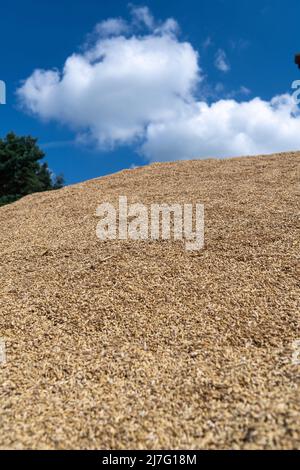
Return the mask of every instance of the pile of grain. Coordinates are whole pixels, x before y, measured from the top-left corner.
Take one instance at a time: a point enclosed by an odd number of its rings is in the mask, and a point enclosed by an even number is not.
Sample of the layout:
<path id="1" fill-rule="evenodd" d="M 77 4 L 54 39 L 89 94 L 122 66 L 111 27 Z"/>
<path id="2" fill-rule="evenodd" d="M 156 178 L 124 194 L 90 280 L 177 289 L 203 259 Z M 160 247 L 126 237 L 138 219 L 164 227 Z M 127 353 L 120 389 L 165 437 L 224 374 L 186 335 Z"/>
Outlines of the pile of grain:
<path id="1" fill-rule="evenodd" d="M 297 272 L 299 257 L 299 184 L 300 153 L 225 160 L 212 160 L 159 164 L 120 173 L 53 192 L 32 195 L 12 205 L 0 208 L 0 336 L 6 341 L 7 363 L 0 366 L 0 448 L 96 449 L 153 448 L 232 448 L 241 449 L 300 448 L 300 393 L 299 388 L 300 366 L 292 363 L 293 341 L 300 339 L 299 320 L 299 278 Z M 105 201 L 117 204 L 119 195 L 128 195 L 129 202 L 204 203 L 206 211 L 206 246 L 202 252 L 187 252 L 181 242 L 138 242 L 128 241 L 100 242 L 94 234 L 98 220 L 94 212 L 98 204 Z"/>

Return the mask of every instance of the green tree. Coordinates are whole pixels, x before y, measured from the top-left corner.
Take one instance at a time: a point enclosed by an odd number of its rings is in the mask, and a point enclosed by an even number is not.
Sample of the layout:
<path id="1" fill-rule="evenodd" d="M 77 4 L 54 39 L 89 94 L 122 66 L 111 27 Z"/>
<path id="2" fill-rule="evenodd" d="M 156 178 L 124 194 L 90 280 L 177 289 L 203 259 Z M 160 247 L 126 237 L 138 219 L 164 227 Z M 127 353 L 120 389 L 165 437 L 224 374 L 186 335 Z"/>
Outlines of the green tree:
<path id="1" fill-rule="evenodd" d="M 61 188 L 64 183 L 63 177 L 61 175 L 53 179 L 47 163 L 40 163 L 45 155 L 41 149 L 37 146 L 37 139 L 27 136 L 18 137 L 13 133 L 9 133 L 4 139 L 0 139 L 0 206 L 6 204 L 13 202 L 26 195 L 36 192 L 46 191 Z"/>

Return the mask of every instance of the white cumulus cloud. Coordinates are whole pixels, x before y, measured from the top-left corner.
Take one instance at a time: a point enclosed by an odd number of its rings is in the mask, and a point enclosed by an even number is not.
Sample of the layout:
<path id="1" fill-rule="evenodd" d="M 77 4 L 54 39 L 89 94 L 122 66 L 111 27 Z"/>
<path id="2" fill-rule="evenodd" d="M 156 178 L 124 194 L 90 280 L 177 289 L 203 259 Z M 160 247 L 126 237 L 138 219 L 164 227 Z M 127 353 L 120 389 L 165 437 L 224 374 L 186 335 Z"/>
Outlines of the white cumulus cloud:
<path id="1" fill-rule="evenodd" d="M 172 17 L 163 22 L 155 20 L 147 7 L 132 8 L 132 22 L 127 22 L 120 18 L 103 21 L 97 25 L 93 34 L 94 42 L 89 44 L 83 52 L 74 54 L 68 57 L 62 70 L 36 70 L 23 83 L 17 93 L 25 109 L 44 120 L 56 120 L 72 128 L 81 142 L 93 140 L 101 147 L 106 149 L 122 144 L 132 144 L 151 161 L 167 160 L 213 156 L 230 156 L 300 149 L 300 118 L 292 98 L 288 95 L 282 95 L 267 101 L 257 98 L 241 102 L 231 99 L 223 99 L 211 104 L 196 99 L 196 90 L 201 88 L 203 74 L 200 65 L 200 57 L 190 43 L 180 40 L 178 24 Z"/>
<path id="2" fill-rule="evenodd" d="M 186 107 L 186 112 L 177 119 L 170 120 L 156 124 L 154 123 L 148 126 L 146 139 L 143 145 L 143 150 L 147 157 L 152 160 L 159 156 L 159 160 L 164 160 L 201 157 L 222 157 L 244 155 L 251 155 L 276 151 L 293 150 L 300 149 L 300 118 L 295 118 L 292 112 L 295 105 L 292 98 L 288 95 L 283 95 L 274 98 L 269 102 L 256 98 L 250 101 L 239 103 L 234 100 L 221 100 L 210 105 L 203 102 L 198 102 Z"/>

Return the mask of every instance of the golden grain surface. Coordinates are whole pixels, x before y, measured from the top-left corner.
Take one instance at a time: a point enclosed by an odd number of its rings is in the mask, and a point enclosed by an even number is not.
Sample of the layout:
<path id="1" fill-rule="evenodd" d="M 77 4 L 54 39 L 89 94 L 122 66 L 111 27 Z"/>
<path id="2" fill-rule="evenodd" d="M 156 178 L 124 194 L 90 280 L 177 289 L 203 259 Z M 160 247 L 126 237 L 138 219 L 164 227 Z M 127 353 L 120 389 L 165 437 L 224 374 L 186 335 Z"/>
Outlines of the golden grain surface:
<path id="1" fill-rule="evenodd" d="M 0 448 L 19 449 L 163 449 L 291 449 L 300 448 L 300 365 L 292 364 L 293 342 L 300 338 L 299 320 L 299 185 L 300 153 L 245 158 L 156 164 L 93 180 L 57 191 L 28 196 L 16 203 L 0 209 L 0 336 L 6 341 L 7 363 L 0 365 Z M 102 201 L 117 204 L 119 195 L 127 195 L 129 202 L 205 203 L 206 235 L 205 250 L 187 253 L 182 242 L 98 241 L 95 232 L 97 223 L 96 208 Z"/>

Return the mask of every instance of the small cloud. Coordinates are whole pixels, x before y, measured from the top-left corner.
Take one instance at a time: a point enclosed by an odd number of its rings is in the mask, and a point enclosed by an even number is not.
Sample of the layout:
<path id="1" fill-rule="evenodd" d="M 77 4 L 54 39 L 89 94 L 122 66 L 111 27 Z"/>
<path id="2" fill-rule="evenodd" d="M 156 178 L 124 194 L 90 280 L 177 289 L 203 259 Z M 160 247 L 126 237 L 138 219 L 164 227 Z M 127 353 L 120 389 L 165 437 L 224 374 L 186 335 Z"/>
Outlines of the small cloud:
<path id="1" fill-rule="evenodd" d="M 215 67 L 219 70 L 225 73 L 229 71 L 230 69 L 230 65 L 227 59 L 227 56 L 224 50 L 223 49 L 219 49 L 216 54 L 215 57 Z"/>
<path id="2" fill-rule="evenodd" d="M 202 49 L 206 50 L 207 49 L 213 45 L 213 42 L 210 36 L 208 36 L 202 44 Z"/>
<path id="3" fill-rule="evenodd" d="M 238 89 L 234 90 L 231 91 L 225 94 L 225 98 L 227 99 L 231 99 L 235 98 L 239 96 L 248 96 L 251 94 L 251 90 L 244 86 L 240 86 Z"/>
<path id="4" fill-rule="evenodd" d="M 159 35 L 176 35 L 180 32 L 180 28 L 177 22 L 174 18 L 169 18 L 164 22 L 157 21 L 153 16 L 147 6 L 139 7 L 130 4 L 131 14 L 133 21 L 133 25 L 142 28 L 146 28 L 154 34 Z"/>
<path id="5" fill-rule="evenodd" d="M 155 28 L 154 32 L 155 34 L 170 35 L 175 34 L 173 35 L 178 35 L 180 31 L 180 28 L 178 24 L 175 19 L 171 18 L 168 18 L 167 20 L 160 25 Z"/>
<path id="6" fill-rule="evenodd" d="M 251 90 L 244 86 L 241 86 L 240 89 L 240 94 L 247 95 L 251 94 Z"/>
<path id="7" fill-rule="evenodd" d="M 124 33 L 128 32 L 129 28 L 127 22 L 120 18 L 110 18 L 97 24 L 95 28 L 95 33 L 100 36 L 102 37 L 117 36 Z"/>
<path id="8" fill-rule="evenodd" d="M 215 92 L 219 94 L 220 93 L 224 91 L 224 85 L 220 82 L 216 84 L 215 87 Z"/>
<path id="9" fill-rule="evenodd" d="M 231 49 L 238 52 L 241 52 L 248 48 L 250 45 L 250 41 L 241 38 L 237 40 L 230 40 L 229 43 Z"/>
<path id="10" fill-rule="evenodd" d="M 149 9 L 147 6 L 142 7 L 138 7 L 131 4 L 129 6 L 131 10 L 131 14 L 135 23 L 140 25 L 142 26 L 146 26 L 149 30 L 153 30 L 155 27 L 155 22 L 154 18 Z"/>
<path id="11" fill-rule="evenodd" d="M 206 94 L 203 94 L 202 99 L 208 99 L 208 98 L 217 100 L 220 99 L 233 99 L 237 97 L 245 96 L 249 96 L 251 94 L 251 90 L 244 86 L 240 86 L 238 89 L 234 89 L 229 91 L 226 88 L 225 84 L 221 82 L 217 82 L 214 86 L 208 84 L 205 89 Z"/>
<path id="12" fill-rule="evenodd" d="M 71 147 L 76 145 L 76 141 L 72 140 L 67 140 L 63 141 L 52 141 L 39 144 L 41 145 L 39 146 L 46 150 L 47 149 L 53 149 L 60 148 Z"/>

